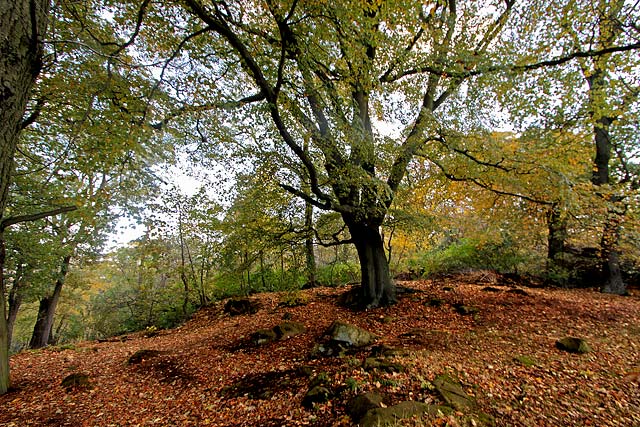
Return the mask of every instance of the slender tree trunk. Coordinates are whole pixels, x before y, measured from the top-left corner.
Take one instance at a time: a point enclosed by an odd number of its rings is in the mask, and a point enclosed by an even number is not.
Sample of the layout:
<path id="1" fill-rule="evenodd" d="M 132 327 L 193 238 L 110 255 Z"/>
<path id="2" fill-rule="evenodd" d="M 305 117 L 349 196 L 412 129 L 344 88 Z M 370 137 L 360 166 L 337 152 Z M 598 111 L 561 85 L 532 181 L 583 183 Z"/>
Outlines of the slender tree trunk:
<path id="1" fill-rule="evenodd" d="M 551 270 L 561 262 L 560 258 L 565 251 L 566 247 L 566 240 L 568 236 L 567 225 L 567 221 L 563 214 L 561 207 L 556 203 L 554 203 L 547 215 L 548 233 L 548 244 L 547 269 Z"/>
<path id="2" fill-rule="evenodd" d="M 54 320 L 55 312 L 69 268 L 71 257 L 69 254 L 63 260 L 59 276 L 57 280 L 52 294 L 41 299 L 36 322 L 30 342 L 29 347 L 33 349 L 44 347 L 49 344 L 50 337 Z"/>
<path id="3" fill-rule="evenodd" d="M 361 291 L 360 300 L 363 308 L 372 308 L 389 305 L 396 303 L 395 285 L 390 276 L 389 266 L 384 249 L 384 243 L 377 226 L 374 226 L 346 221 L 353 241 L 356 247 L 360 263 L 361 271 Z"/>
<path id="4" fill-rule="evenodd" d="M 626 208 L 623 204 L 623 208 L 619 212 L 615 206 L 608 209 L 606 220 L 601 241 L 601 257 L 603 261 L 603 274 L 605 281 L 602 287 L 602 292 L 607 293 L 622 295 L 626 293 L 626 284 L 622 277 L 622 271 L 620 265 L 619 255 L 616 247 L 620 237 L 620 232 L 621 224 L 624 218 Z M 622 204 L 622 202 L 617 202 L 617 204 Z"/>
<path id="5" fill-rule="evenodd" d="M 23 298 L 21 289 L 22 281 L 17 279 L 14 283 L 9 294 L 9 307 L 7 320 L 8 336 L 8 344 L 10 349 L 12 340 L 12 336 L 15 323 L 20 308 L 22 303 L 22 298 Z M 20 274 L 17 274 L 18 279 Z"/>
<path id="6" fill-rule="evenodd" d="M 50 5 L 49 0 L 14 0 L 0 2 L 0 221 L 4 216 L 13 169 L 13 161 L 30 91 L 41 70 L 42 64 L 43 47 L 41 42 L 46 32 Z M 5 297 L 4 268 L 5 254 L 3 230 L 0 230 L 0 312 L 0 394 L 6 393 L 10 385 L 8 351 L 9 340 Z"/>

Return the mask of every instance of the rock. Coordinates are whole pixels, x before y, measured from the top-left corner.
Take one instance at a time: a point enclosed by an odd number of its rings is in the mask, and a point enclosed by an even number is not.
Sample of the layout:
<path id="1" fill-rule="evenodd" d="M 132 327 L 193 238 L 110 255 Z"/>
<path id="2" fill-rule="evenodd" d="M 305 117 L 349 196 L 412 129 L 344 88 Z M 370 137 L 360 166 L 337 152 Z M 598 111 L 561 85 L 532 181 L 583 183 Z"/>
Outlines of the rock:
<path id="1" fill-rule="evenodd" d="M 525 355 L 519 355 L 515 357 L 514 356 L 514 360 L 526 367 L 530 367 L 537 366 L 538 362 L 533 358 L 529 356 Z"/>
<path id="2" fill-rule="evenodd" d="M 475 399 L 465 393 L 460 383 L 449 376 L 444 374 L 442 375 L 438 375 L 433 382 L 434 387 L 439 394 L 448 405 L 459 411 L 463 411 L 472 409 L 476 406 Z"/>
<path id="3" fill-rule="evenodd" d="M 459 314 L 464 315 L 468 315 L 477 314 L 479 311 L 479 309 L 475 307 L 463 305 L 458 305 L 457 307 L 456 305 L 456 310 Z"/>
<path id="4" fill-rule="evenodd" d="M 132 355 L 128 358 L 127 363 L 129 365 L 138 364 L 146 360 L 156 357 L 162 353 L 161 351 L 157 350 L 146 349 L 142 349 L 137 351 Z"/>
<path id="5" fill-rule="evenodd" d="M 405 370 L 404 366 L 398 363 L 394 363 L 387 359 L 383 357 L 370 357 L 365 359 L 363 367 L 365 371 L 378 370 L 391 373 L 394 372 L 402 372 Z"/>
<path id="6" fill-rule="evenodd" d="M 252 342 L 256 345 L 260 345 L 272 342 L 278 339 L 278 335 L 276 333 L 273 329 L 259 329 L 252 334 L 251 337 Z"/>
<path id="7" fill-rule="evenodd" d="M 446 302 L 442 299 L 438 298 L 432 298 L 425 304 L 431 307 L 442 307 L 445 303 Z"/>
<path id="8" fill-rule="evenodd" d="M 233 316 L 247 314 L 252 314 L 256 313 L 260 309 L 260 305 L 258 301 L 247 298 L 235 298 L 228 300 L 225 304 L 223 311 Z"/>
<path id="9" fill-rule="evenodd" d="M 294 336 L 305 332 L 306 328 L 302 323 L 290 321 L 286 321 L 270 329 L 259 329 L 251 335 L 252 341 L 255 345 L 260 345 Z"/>
<path id="10" fill-rule="evenodd" d="M 276 326 L 272 329 L 280 340 L 292 336 L 298 335 L 304 333 L 306 329 L 303 323 L 292 321 L 286 321 Z"/>
<path id="11" fill-rule="evenodd" d="M 481 289 L 481 290 L 485 292 L 499 292 L 502 290 L 500 289 L 495 287 L 487 286 Z"/>
<path id="12" fill-rule="evenodd" d="M 368 392 L 354 397 L 347 403 L 346 410 L 352 420 L 356 422 L 363 418 L 367 412 L 373 409 L 381 407 L 384 400 L 384 396 L 375 392 Z"/>
<path id="13" fill-rule="evenodd" d="M 370 353 L 372 357 L 387 357 L 402 356 L 406 356 L 410 354 L 410 351 L 405 349 L 399 349 L 383 344 L 376 346 L 372 348 L 371 353 Z"/>
<path id="14" fill-rule="evenodd" d="M 591 352 L 592 350 L 591 348 L 585 340 L 581 338 L 571 337 L 566 337 L 555 342 L 558 349 L 572 353 L 583 354 Z"/>
<path id="15" fill-rule="evenodd" d="M 452 413 L 452 409 L 444 406 L 426 404 L 421 402 L 411 401 L 405 401 L 393 406 L 385 408 L 375 408 L 368 411 L 365 415 L 357 424 L 361 427 L 388 427 L 400 425 L 399 420 L 421 415 L 427 413 L 433 415 L 444 414 L 448 414 Z"/>
<path id="16" fill-rule="evenodd" d="M 518 288 L 513 288 L 511 289 L 510 289 L 506 292 L 510 293 L 523 296 L 530 296 L 529 293 L 522 289 Z"/>
<path id="17" fill-rule="evenodd" d="M 88 374 L 78 373 L 74 373 L 65 377 L 61 382 L 62 387 L 66 388 L 66 391 L 70 391 L 74 389 L 86 388 L 90 388 L 90 383 Z"/>
<path id="18" fill-rule="evenodd" d="M 305 395 L 302 402 L 303 406 L 307 408 L 312 408 L 315 403 L 323 403 L 328 401 L 332 393 L 325 387 L 321 385 L 317 385 L 309 389 Z"/>
<path id="19" fill-rule="evenodd" d="M 341 294 L 338 298 L 338 305 L 349 308 L 355 308 L 359 306 L 361 302 L 361 294 L 360 287 L 354 287 Z"/>
<path id="20" fill-rule="evenodd" d="M 332 341 L 336 341 L 342 343 L 355 347 L 363 347 L 371 344 L 376 338 L 376 336 L 369 332 L 359 327 L 338 321 L 335 321 L 330 327 L 327 333 Z"/>
<path id="21" fill-rule="evenodd" d="M 348 351 L 347 345 L 336 341 L 330 341 L 326 343 L 316 343 L 313 347 L 310 353 L 311 359 L 323 357 L 341 357 L 346 355 Z"/>

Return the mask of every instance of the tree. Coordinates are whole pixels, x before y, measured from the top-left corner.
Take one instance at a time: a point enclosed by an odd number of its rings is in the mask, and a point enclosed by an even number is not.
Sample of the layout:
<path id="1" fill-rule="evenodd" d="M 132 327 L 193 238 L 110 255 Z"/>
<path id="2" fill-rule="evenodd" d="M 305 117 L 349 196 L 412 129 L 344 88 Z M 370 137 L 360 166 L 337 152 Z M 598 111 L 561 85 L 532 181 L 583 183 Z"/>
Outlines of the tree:
<path id="1" fill-rule="evenodd" d="M 166 58 L 160 85 L 181 89 L 171 95 L 179 108 L 167 113 L 168 120 L 191 112 L 200 128 L 209 127 L 208 134 L 222 140 L 245 144 L 253 137 L 260 154 L 282 162 L 277 176 L 282 187 L 320 209 L 338 211 L 350 232 L 349 242 L 355 245 L 360 259 L 362 280 L 361 301 L 364 308 L 395 303 L 395 292 L 379 231 L 413 156 L 438 135 L 439 127 L 465 128 L 455 120 L 450 101 L 474 83 L 475 77 L 486 73 L 531 71 L 567 63 L 579 57 L 594 57 L 610 51 L 638 49 L 639 43 L 585 51 L 564 51 L 554 58 L 548 49 L 513 51 L 504 63 L 498 55 L 519 22 L 503 33 L 514 10 L 519 21 L 529 17 L 530 11 L 539 6 L 536 1 L 519 4 L 511 0 L 479 3 L 468 1 L 440 1 L 423 5 L 412 1 L 387 2 L 355 0 L 337 5 L 324 2 L 279 1 L 235 3 L 188 0 L 178 6 L 150 5 L 145 11 L 149 25 L 140 32 L 168 33 L 162 18 L 168 15 L 179 16 L 184 25 L 159 41 L 154 40 L 139 49 Z M 385 137 L 380 121 L 400 124 L 393 138 Z M 305 191 L 299 170 L 309 179 L 310 195 Z M 560 26 L 561 17 L 554 13 L 555 25 Z M 534 34 L 537 23 L 527 28 Z M 212 142 L 203 136 L 203 144 Z"/>
<path id="2" fill-rule="evenodd" d="M 50 2 L 46 0 L 20 0 L 13 2 L 0 2 L 0 161 L 0 219 L 4 218 L 4 213 L 13 170 L 13 160 L 30 94 L 31 89 L 41 71 L 43 50 L 42 42 L 47 29 Z M 6 393 L 9 386 L 8 339 L 8 330 L 6 320 L 5 285 L 3 275 L 5 256 L 3 230 L 0 230 L 0 294 L 2 298 L 0 305 L 0 394 Z"/>

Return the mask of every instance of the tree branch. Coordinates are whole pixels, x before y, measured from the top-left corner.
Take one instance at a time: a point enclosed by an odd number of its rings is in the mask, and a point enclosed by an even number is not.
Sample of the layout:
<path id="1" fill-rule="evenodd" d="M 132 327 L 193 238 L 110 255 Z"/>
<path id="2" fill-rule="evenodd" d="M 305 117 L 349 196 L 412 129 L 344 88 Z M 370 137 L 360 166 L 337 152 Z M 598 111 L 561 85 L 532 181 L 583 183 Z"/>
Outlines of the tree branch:
<path id="1" fill-rule="evenodd" d="M 44 218 L 68 212 L 77 210 L 77 206 L 66 206 L 42 212 L 33 214 L 23 215 L 5 218 L 0 221 L 0 232 L 13 225 L 24 222 L 30 222 L 38 220 Z"/>

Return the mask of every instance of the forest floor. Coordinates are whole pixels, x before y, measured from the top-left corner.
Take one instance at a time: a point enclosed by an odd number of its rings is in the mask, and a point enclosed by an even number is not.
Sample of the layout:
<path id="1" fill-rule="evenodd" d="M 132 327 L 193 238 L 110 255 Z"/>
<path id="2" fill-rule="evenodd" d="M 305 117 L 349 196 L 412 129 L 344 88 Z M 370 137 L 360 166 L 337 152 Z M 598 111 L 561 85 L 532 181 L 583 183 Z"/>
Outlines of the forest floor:
<path id="1" fill-rule="evenodd" d="M 441 403 L 431 383 L 436 375 L 446 373 L 456 378 L 477 403 L 477 411 L 490 415 L 496 426 L 640 426 L 640 296 L 608 296 L 592 290 L 542 289 L 514 283 L 507 286 L 490 273 L 477 273 L 441 279 L 400 282 L 418 292 L 401 294 L 398 305 L 356 313 L 337 304 L 338 296 L 349 288 L 318 288 L 293 295 L 306 301 L 304 305 L 289 308 L 280 304 L 291 300 L 292 294 L 270 293 L 251 296 L 263 307 L 256 314 L 233 316 L 223 313 L 223 302 L 201 310 L 182 326 L 147 338 L 144 331 L 107 342 L 88 342 L 19 353 L 11 357 L 12 390 L 0 398 L 0 426 L 332 426 L 353 425 L 344 408 L 354 395 L 373 390 L 386 394 L 389 405 L 404 400 Z M 344 357 L 309 357 L 333 321 L 338 319 L 367 329 L 378 337 L 377 343 L 406 350 L 393 360 L 406 368 L 401 372 L 366 371 L 362 365 L 372 348 L 362 348 Z M 305 324 L 306 333 L 258 346 L 251 343 L 251 334 L 261 328 L 272 328 L 285 318 Z M 479 424 L 459 411 L 448 415 L 434 414 L 418 419 L 398 421 L 399 426 L 462 426 Z M 302 404 L 311 377 L 320 375 L 334 393 L 329 401 L 306 409 Z M 566 336 L 583 337 L 593 349 L 587 354 L 573 354 L 556 349 L 556 341 Z M 65 389 L 60 382 L 71 373 L 87 374 L 89 383 Z M 140 349 L 157 350 L 136 363 L 128 363 L 129 358 Z M 461 304 L 478 310 L 472 314 L 460 314 L 456 307 Z"/>

